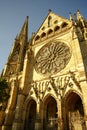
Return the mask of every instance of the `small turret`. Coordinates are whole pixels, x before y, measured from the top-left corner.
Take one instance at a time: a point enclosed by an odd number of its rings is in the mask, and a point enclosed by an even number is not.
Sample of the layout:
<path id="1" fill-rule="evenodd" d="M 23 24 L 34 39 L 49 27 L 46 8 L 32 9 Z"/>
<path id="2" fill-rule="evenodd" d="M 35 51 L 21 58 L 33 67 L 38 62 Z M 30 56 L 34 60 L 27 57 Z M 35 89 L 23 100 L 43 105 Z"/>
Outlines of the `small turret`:
<path id="1" fill-rule="evenodd" d="M 84 37 L 85 40 L 87 40 L 87 23 L 86 19 L 82 16 L 79 10 L 77 12 L 77 20 L 79 25 L 82 30 Z"/>
<path id="2" fill-rule="evenodd" d="M 72 13 L 70 11 L 69 15 L 70 13 L 70 21 L 73 21 Z"/>

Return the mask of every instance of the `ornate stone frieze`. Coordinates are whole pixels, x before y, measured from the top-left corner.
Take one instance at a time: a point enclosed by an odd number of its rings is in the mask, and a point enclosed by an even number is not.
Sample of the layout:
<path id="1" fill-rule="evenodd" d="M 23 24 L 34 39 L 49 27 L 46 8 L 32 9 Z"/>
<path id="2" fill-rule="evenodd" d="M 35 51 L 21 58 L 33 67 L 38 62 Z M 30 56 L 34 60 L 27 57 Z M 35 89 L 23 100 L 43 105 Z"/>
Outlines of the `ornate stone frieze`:
<path id="1" fill-rule="evenodd" d="M 77 86 L 80 91 L 81 91 L 80 84 L 78 78 L 76 74 L 72 72 L 70 72 L 66 75 L 55 77 L 51 77 L 48 79 L 47 80 L 37 81 L 33 83 L 33 88 L 37 98 L 43 99 L 44 96 L 46 91 L 49 92 L 51 92 L 52 88 L 53 89 L 57 97 L 60 93 L 61 94 L 63 95 L 65 92 L 67 87 L 69 87 L 71 89 L 75 86 L 73 85 Z"/>
<path id="2" fill-rule="evenodd" d="M 55 42 L 51 42 L 42 47 L 39 51 L 36 56 L 35 64 L 35 68 L 37 72 L 44 74 L 53 74 L 58 72 L 62 70 L 68 63 L 71 57 L 71 54 L 70 49 L 65 43 L 61 42 L 57 42 L 53 41 Z"/>

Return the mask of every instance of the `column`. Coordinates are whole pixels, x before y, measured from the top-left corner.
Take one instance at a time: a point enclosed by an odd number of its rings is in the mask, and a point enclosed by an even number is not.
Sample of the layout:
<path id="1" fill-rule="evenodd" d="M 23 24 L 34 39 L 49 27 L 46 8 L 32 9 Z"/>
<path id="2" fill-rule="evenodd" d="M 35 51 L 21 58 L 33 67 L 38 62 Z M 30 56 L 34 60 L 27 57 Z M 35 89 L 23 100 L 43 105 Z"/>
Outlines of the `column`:
<path id="1" fill-rule="evenodd" d="M 85 127 L 86 127 L 85 130 L 87 130 L 87 82 L 85 81 L 80 83 L 81 84 L 82 94 L 83 94 L 82 101 L 84 113 L 84 115 Z"/>
<path id="2" fill-rule="evenodd" d="M 63 130 L 63 124 L 62 111 L 62 100 L 59 94 L 58 101 L 58 107 L 57 105 L 58 109 L 58 114 L 57 112 L 58 116 L 58 130 Z"/>
<path id="3" fill-rule="evenodd" d="M 37 102 L 36 115 L 36 119 L 35 126 L 35 130 L 41 130 L 41 122 L 40 109 L 40 101 Z"/>
<path id="4" fill-rule="evenodd" d="M 12 127 L 12 130 L 23 130 L 23 106 L 24 98 L 25 98 L 23 94 L 19 94 L 18 96 L 17 105 L 15 111 L 15 115 Z"/>

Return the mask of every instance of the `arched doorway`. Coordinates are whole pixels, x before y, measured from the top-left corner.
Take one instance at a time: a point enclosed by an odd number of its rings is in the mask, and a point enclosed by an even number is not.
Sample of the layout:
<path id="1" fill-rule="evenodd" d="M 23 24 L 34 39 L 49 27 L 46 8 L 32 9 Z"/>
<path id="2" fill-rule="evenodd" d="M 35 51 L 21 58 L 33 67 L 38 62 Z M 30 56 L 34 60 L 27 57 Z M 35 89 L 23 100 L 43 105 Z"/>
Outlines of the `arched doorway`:
<path id="1" fill-rule="evenodd" d="M 44 110 L 43 115 L 44 115 L 43 119 L 44 119 L 43 125 L 43 129 L 46 130 L 57 130 L 58 126 L 56 125 L 58 125 L 57 114 L 57 103 L 55 99 L 51 96 L 50 96 L 45 100 L 44 105 Z"/>
<path id="2" fill-rule="evenodd" d="M 66 116 L 66 122 L 65 126 L 68 127 L 65 129 L 70 130 L 85 130 L 86 129 L 85 126 L 84 115 L 84 111 L 82 101 L 79 95 L 74 92 L 71 92 L 67 97 L 65 102 Z"/>
<path id="3" fill-rule="evenodd" d="M 32 99 L 31 99 L 28 104 L 26 110 L 26 114 L 25 125 L 24 130 L 35 130 L 35 126 L 36 116 L 36 102 Z"/>

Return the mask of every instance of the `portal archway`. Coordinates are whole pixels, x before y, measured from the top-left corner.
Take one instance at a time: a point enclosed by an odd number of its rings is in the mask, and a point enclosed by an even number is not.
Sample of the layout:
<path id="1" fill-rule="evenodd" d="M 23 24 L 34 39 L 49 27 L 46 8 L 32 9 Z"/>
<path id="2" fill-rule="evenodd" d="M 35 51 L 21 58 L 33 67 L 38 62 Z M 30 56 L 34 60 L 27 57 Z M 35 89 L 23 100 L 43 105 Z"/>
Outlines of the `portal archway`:
<path id="1" fill-rule="evenodd" d="M 23 129 L 28 130 L 35 130 L 35 126 L 36 116 L 36 104 L 35 100 L 31 99 L 28 104 L 26 110 L 26 115 L 25 124 L 25 128 Z"/>
<path id="2" fill-rule="evenodd" d="M 46 130 L 57 130 L 58 126 L 56 125 L 58 125 L 57 114 L 57 103 L 55 99 L 51 96 L 48 96 L 44 103 L 43 117 L 44 121 L 43 119 L 43 129 Z"/>
<path id="3" fill-rule="evenodd" d="M 65 126 L 68 127 L 65 129 L 70 130 L 85 130 L 85 126 L 84 115 L 84 111 L 81 97 L 76 93 L 74 92 L 70 92 L 72 93 L 69 93 L 65 100 L 65 108 L 66 114 L 65 118 L 66 116 L 65 122 L 66 122 Z"/>

